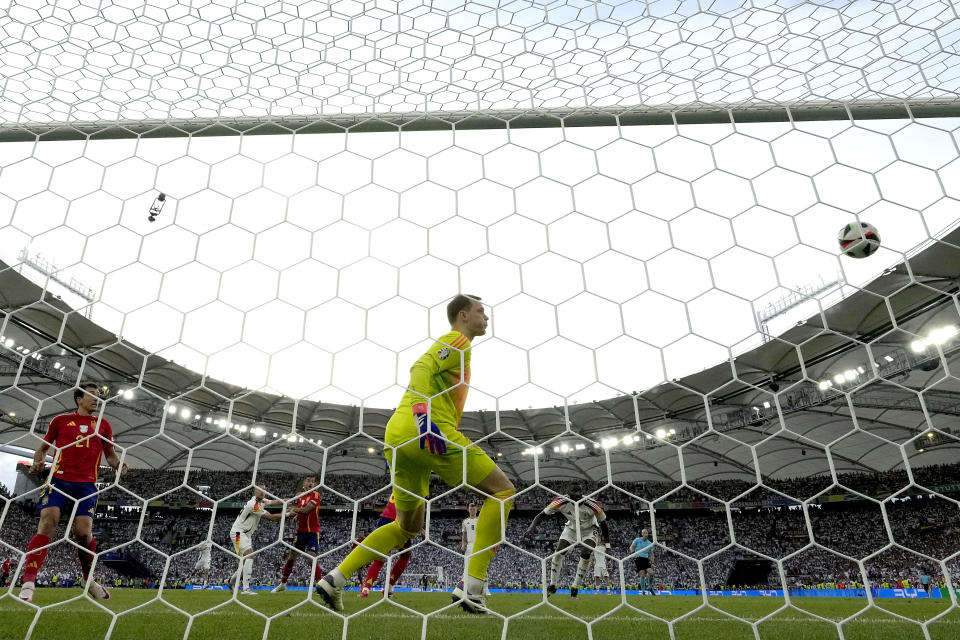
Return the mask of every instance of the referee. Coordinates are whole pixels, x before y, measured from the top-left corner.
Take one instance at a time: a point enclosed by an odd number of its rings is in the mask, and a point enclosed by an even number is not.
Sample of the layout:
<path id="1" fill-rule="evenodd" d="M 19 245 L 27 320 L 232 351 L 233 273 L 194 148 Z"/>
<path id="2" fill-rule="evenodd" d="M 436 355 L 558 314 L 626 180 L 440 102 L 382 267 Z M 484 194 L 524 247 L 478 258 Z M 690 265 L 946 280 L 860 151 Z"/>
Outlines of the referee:
<path id="1" fill-rule="evenodd" d="M 649 538 L 649 531 L 646 529 L 642 529 L 640 537 L 634 539 L 631 544 L 630 548 L 635 561 L 635 565 L 639 576 L 639 590 L 642 595 L 644 590 L 648 590 L 651 595 L 655 595 L 652 562 L 653 543 Z"/>

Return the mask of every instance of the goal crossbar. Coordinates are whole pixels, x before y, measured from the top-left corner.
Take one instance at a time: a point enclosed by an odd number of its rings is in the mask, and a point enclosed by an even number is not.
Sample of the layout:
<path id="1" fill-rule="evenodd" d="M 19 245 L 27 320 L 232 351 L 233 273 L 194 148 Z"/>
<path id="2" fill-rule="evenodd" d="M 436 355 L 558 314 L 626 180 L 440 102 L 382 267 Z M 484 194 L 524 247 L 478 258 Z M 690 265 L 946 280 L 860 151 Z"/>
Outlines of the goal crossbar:
<path id="1" fill-rule="evenodd" d="M 831 101 L 773 105 L 767 104 L 732 105 L 700 104 L 664 108 L 642 107 L 580 108 L 447 112 L 377 113 L 265 117 L 204 118 L 125 121 L 83 121 L 0 125 L 0 142 L 40 140 L 48 141 L 92 139 L 157 138 L 196 136 L 216 136 L 383 132 L 541 128 L 704 124 L 895 119 L 944 118 L 960 117 L 960 99 L 938 100 L 888 100 L 837 102 Z"/>

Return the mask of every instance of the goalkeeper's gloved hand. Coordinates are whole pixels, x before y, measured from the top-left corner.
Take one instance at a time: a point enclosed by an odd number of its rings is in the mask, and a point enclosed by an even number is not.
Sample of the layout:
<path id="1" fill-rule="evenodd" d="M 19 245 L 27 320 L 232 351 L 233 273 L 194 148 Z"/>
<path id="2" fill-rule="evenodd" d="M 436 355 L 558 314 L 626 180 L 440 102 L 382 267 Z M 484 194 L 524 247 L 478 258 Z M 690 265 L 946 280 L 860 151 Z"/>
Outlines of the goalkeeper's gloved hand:
<path id="1" fill-rule="evenodd" d="M 421 450 L 425 448 L 432 454 L 437 454 L 441 455 L 445 454 L 447 449 L 446 443 L 438 426 L 429 419 L 428 414 L 428 409 L 426 403 L 416 403 L 411 407 L 421 435 L 419 441 Z"/>

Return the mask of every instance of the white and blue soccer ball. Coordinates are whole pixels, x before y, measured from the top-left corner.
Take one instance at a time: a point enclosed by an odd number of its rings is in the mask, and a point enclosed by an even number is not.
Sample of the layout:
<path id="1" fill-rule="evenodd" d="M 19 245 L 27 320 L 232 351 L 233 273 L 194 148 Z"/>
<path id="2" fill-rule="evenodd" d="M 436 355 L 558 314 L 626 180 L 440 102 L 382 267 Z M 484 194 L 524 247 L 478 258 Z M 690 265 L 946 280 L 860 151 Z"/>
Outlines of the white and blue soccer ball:
<path id="1" fill-rule="evenodd" d="M 843 226 L 838 235 L 838 240 L 842 253 L 852 258 L 861 259 L 872 255 L 881 246 L 881 240 L 877 229 L 871 224 L 864 222 L 854 222 Z"/>

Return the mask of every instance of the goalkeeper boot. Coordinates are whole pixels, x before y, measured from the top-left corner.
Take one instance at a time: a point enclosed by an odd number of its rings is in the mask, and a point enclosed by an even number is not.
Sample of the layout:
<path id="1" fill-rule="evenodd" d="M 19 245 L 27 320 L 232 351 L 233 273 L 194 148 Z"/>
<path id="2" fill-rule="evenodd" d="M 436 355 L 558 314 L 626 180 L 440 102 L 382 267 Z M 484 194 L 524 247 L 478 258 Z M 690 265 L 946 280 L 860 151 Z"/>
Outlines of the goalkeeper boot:
<path id="1" fill-rule="evenodd" d="M 556 585 L 552 585 L 552 584 L 547 587 L 547 595 L 548 597 L 555 594 L 557 591 Z"/>
<path id="2" fill-rule="evenodd" d="M 316 592 L 327 606 L 334 611 L 343 611 L 344 607 L 343 602 L 343 586 L 336 586 L 336 578 L 333 573 L 325 575 L 316 585 Z M 344 584 L 347 581 L 343 580 Z"/>
<path id="3" fill-rule="evenodd" d="M 287 583 L 281 582 L 275 587 L 271 590 L 271 593 L 277 593 L 285 591 L 287 587 Z"/>
<path id="4" fill-rule="evenodd" d="M 35 589 L 35 582 L 31 581 L 32 582 L 24 582 L 21 587 L 19 595 L 20 600 L 28 603 L 32 602 Z"/>
<path id="5" fill-rule="evenodd" d="M 574 599 L 578 598 L 578 587 L 571 587 L 570 590 L 570 596 L 573 600 Z"/>
<path id="6" fill-rule="evenodd" d="M 452 601 L 459 604 L 464 611 L 468 613 L 481 615 L 489 613 L 489 609 L 486 606 L 486 599 L 483 593 L 483 587 L 482 582 L 476 593 L 470 593 L 462 580 L 457 585 L 452 594 Z"/>

